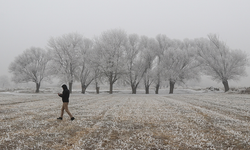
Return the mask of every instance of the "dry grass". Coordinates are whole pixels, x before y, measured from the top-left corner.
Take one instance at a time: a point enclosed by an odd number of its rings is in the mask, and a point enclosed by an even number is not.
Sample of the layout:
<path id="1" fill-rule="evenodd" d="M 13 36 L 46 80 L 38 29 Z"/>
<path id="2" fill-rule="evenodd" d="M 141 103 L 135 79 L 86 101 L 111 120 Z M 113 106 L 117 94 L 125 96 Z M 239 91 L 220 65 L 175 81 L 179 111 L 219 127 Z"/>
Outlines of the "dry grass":
<path id="1" fill-rule="evenodd" d="M 111 95 L 104 94 L 100 95 L 71 95 L 69 107 L 71 112 L 77 119 L 71 122 L 66 112 L 62 121 L 56 119 L 59 115 L 62 102 L 57 95 L 14 95 L 0 94 L 0 149 L 59 149 L 63 150 L 74 149 L 250 149 L 250 98 L 248 95 L 226 94 L 190 94 L 168 95 L 121 95 L 117 94 Z"/>

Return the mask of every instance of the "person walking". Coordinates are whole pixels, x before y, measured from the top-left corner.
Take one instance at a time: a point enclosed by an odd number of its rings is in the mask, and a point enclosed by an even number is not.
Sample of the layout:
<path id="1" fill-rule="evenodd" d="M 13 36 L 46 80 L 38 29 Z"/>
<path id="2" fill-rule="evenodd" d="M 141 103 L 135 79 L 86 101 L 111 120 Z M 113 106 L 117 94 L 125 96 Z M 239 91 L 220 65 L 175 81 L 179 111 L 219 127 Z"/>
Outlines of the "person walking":
<path id="1" fill-rule="evenodd" d="M 73 122 L 74 118 L 75 119 L 70 112 L 68 108 L 69 99 L 70 93 L 67 87 L 68 86 L 64 84 L 62 85 L 63 91 L 62 93 L 58 93 L 58 96 L 62 97 L 63 104 L 61 110 L 61 116 L 58 118 L 56 119 L 62 120 L 63 118 L 64 110 L 67 112 Z"/>

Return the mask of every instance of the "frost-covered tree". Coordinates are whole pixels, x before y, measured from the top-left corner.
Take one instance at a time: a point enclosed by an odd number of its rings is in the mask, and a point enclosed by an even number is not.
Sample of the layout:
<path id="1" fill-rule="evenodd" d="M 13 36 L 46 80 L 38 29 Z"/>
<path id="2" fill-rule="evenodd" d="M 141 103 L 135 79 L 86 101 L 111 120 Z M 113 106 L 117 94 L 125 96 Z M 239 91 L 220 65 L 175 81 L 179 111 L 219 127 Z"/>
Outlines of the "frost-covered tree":
<path id="1" fill-rule="evenodd" d="M 101 67 L 100 61 L 97 60 L 99 56 L 98 55 L 98 49 L 96 45 L 95 46 L 95 42 L 93 42 L 93 48 L 90 53 L 88 57 L 88 67 L 90 67 L 91 75 L 94 79 L 93 81 L 94 81 L 96 92 L 96 94 L 99 94 L 100 86 L 99 87 L 99 82 L 102 82 L 102 79 L 104 75 L 102 73 L 100 69 Z"/>
<path id="2" fill-rule="evenodd" d="M 79 67 L 78 72 L 79 80 L 81 83 L 82 92 L 84 95 L 87 88 L 90 84 L 95 78 L 95 75 L 94 68 L 91 63 L 91 52 L 93 48 L 93 43 L 90 39 L 86 38 L 84 38 L 82 44 L 80 46 L 80 52 Z"/>
<path id="3" fill-rule="evenodd" d="M 140 57 L 142 54 L 140 43 L 140 39 L 138 35 L 136 34 L 132 34 L 128 36 L 128 45 L 126 49 L 126 61 L 127 61 L 126 65 L 127 73 L 125 77 L 125 81 L 130 84 L 130 85 L 132 89 L 132 94 L 136 94 L 136 91 L 139 84 L 143 77 L 146 70 L 143 59 Z"/>
<path id="4" fill-rule="evenodd" d="M 127 35 L 123 30 L 113 29 L 102 33 L 100 37 L 95 40 L 95 53 L 96 51 L 95 57 L 93 61 L 96 61 L 93 63 L 97 65 L 99 69 L 101 74 L 103 74 L 108 80 L 110 87 L 109 91 L 111 95 L 113 92 L 113 84 L 120 78 L 124 75 L 126 71 L 125 68 L 125 51 L 127 44 Z"/>
<path id="5" fill-rule="evenodd" d="M 17 83 L 24 82 L 34 82 L 36 85 L 36 93 L 40 92 L 39 91 L 42 80 L 48 77 L 47 65 L 50 59 L 50 58 L 47 52 L 44 50 L 40 48 L 36 47 L 30 47 L 32 48 L 26 50 L 20 55 L 15 58 L 14 62 L 11 63 L 9 67 L 10 72 L 13 74 L 12 80 Z"/>
<path id="6" fill-rule="evenodd" d="M 145 69 L 144 78 L 143 76 L 145 91 L 146 94 L 149 94 L 149 88 L 152 83 L 153 83 L 154 79 L 153 77 L 154 73 L 153 66 L 153 62 L 156 56 L 154 51 L 157 50 L 158 47 L 157 43 L 154 38 L 149 38 L 145 36 L 142 36 L 140 42 L 142 51 L 140 56 L 143 62 L 143 67 L 141 68 Z"/>
<path id="7" fill-rule="evenodd" d="M 208 34 L 208 39 L 197 39 L 196 41 L 197 49 L 198 47 L 197 53 L 199 57 L 199 61 L 203 64 L 203 70 L 206 75 L 211 76 L 213 80 L 223 83 L 225 91 L 226 93 L 229 89 L 228 79 L 229 80 L 239 80 L 240 77 L 246 75 L 246 67 L 248 64 L 248 59 L 246 53 L 245 53 L 240 50 L 233 50 L 228 47 L 223 41 L 219 40 L 218 36 L 214 35 L 215 34 L 210 34 L 209 36 Z"/>
<path id="8" fill-rule="evenodd" d="M 154 67 L 154 80 L 155 86 L 156 90 L 155 88 L 155 93 L 158 94 L 159 92 L 160 85 L 162 81 L 162 71 L 163 71 L 161 63 L 164 59 L 164 52 L 168 50 L 172 45 L 172 43 L 171 39 L 170 39 L 165 35 L 160 34 L 156 36 L 156 40 L 158 45 L 158 47 L 155 51 L 156 55 L 156 57 L 153 63 Z"/>
<path id="9" fill-rule="evenodd" d="M 169 82 L 170 88 L 169 93 L 172 94 L 174 90 L 174 86 L 177 82 L 181 83 L 185 83 L 185 80 L 192 79 L 199 79 L 199 69 L 198 67 L 200 66 L 197 60 L 196 61 L 195 49 L 195 45 L 189 40 L 184 40 L 183 42 L 179 40 L 173 40 L 174 44 L 173 46 L 166 51 L 165 51 L 163 56 L 164 60 L 162 62 L 163 72 L 164 76 Z"/>
<path id="10" fill-rule="evenodd" d="M 77 69 L 78 69 L 81 58 L 80 46 L 82 45 L 83 39 L 82 35 L 75 33 L 69 33 L 71 34 L 67 34 L 60 37 L 52 38 L 48 41 L 48 46 L 50 50 L 52 58 L 53 64 L 52 62 L 51 70 L 63 81 L 69 82 L 68 83 L 70 92 L 72 92 L 72 87 L 73 83 L 76 79 L 78 74 L 77 73 Z"/>
<path id="11" fill-rule="evenodd" d="M 99 67 L 95 66 L 93 66 L 94 76 L 94 80 L 95 84 L 96 94 L 99 94 L 100 86 L 99 85 L 99 81 L 101 81 L 102 74 L 101 73 L 99 69 Z"/>

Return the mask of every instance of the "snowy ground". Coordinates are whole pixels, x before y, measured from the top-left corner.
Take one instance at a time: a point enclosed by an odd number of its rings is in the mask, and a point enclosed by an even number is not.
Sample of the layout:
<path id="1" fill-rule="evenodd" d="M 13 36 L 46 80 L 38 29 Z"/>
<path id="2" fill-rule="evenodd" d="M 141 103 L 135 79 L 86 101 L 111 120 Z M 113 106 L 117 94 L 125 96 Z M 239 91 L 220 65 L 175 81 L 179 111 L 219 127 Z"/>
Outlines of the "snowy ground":
<path id="1" fill-rule="evenodd" d="M 87 149 L 250 149 L 250 95 L 217 93 L 200 93 L 193 94 L 175 94 L 171 95 L 165 94 L 158 95 L 152 94 L 147 95 L 143 94 L 131 95 L 133 94 L 102 94 L 98 95 L 92 94 L 83 95 L 79 94 L 71 94 L 69 108 L 77 120 L 71 121 L 66 113 L 62 122 L 56 119 L 60 115 L 61 102 L 60 98 L 55 94 L 0 94 L 0 149 Z"/>

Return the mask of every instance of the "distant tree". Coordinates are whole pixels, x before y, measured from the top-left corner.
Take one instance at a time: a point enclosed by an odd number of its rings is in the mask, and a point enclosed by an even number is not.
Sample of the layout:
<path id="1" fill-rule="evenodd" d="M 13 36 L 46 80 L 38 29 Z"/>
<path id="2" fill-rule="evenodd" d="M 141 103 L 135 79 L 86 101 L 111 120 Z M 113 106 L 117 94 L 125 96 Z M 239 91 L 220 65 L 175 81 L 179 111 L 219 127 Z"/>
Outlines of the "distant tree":
<path id="1" fill-rule="evenodd" d="M 95 73 L 91 63 L 91 55 L 90 55 L 93 48 L 93 43 L 90 39 L 86 38 L 84 38 L 82 44 L 80 46 L 80 52 L 79 67 L 78 72 L 79 80 L 81 83 L 82 92 L 84 95 L 87 88 L 95 78 Z"/>
<path id="2" fill-rule="evenodd" d="M 99 67 L 95 67 L 95 65 L 93 69 L 94 71 L 94 80 L 95 84 L 96 94 L 99 94 L 100 86 L 99 85 L 99 81 L 101 81 L 102 74 L 101 73 L 99 69 Z"/>
<path id="3" fill-rule="evenodd" d="M 165 77 L 169 82 L 170 88 L 169 93 L 172 94 L 174 90 L 174 86 L 176 82 L 183 83 L 185 83 L 185 80 L 192 79 L 199 79 L 199 66 L 200 66 L 196 59 L 195 50 L 195 45 L 189 40 L 182 41 L 178 40 L 173 40 L 174 44 L 171 48 L 164 52 L 164 57 L 163 55 L 164 60 L 162 61 L 163 73 Z"/>
<path id="4" fill-rule="evenodd" d="M 76 79 L 78 77 L 77 70 L 80 64 L 79 65 L 81 58 L 81 51 L 80 46 L 82 45 L 83 39 L 82 35 L 75 33 L 71 33 L 55 38 L 51 38 L 48 42 L 48 47 L 53 58 L 52 60 L 53 62 L 51 66 L 50 66 L 52 71 L 63 81 L 69 82 L 68 83 L 70 92 L 72 92 L 72 87 L 73 83 Z"/>
<path id="5" fill-rule="evenodd" d="M 156 56 L 154 51 L 157 50 L 157 44 L 154 38 L 149 38 L 145 36 L 142 36 L 141 38 L 141 42 L 140 42 L 142 50 L 141 56 L 140 56 L 143 61 L 144 66 L 141 68 L 145 69 L 144 78 L 143 76 L 144 81 L 145 93 L 148 94 L 149 94 L 149 88 L 151 84 L 152 84 L 154 80 L 153 75 L 154 74 L 153 69 L 153 62 Z"/>
<path id="6" fill-rule="evenodd" d="M 246 53 L 245 53 L 240 50 L 231 50 L 223 41 L 219 40 L 218 36 L 214 35 L 215 34 L 212 34 L 208 35 L 208 40 L 206 39 L 197 39 L 196 42 L 198 49 L 197 53 L 199 57 L 199 61 L 203 64 L 203 70 L 205 74 L 212 77 L 212 79 L 219 82 L 220 80 L 223 84 L 226 93 L 229 89 L 228 79 L 229 80 L 239 80 L 240 77 L 246 75 L 246 67 L 248 64 L 248 59 Z"/>
<path id="7" fill-rule="evenodd" d="M 25 51 L 20 55 L 15 58 L 14 62 L 11 63 L 9 67 L 9 71 L 13 74 L 13 76 L 12 80 L 17 83 L 24 82 L 32 82 L 36 83 L 36 94 L 37 92 L 38 94 L 41 83 L 41 82 L 43 79 L 48 78 L 47 65 L 50 59 L 50 58 L 45 50 L 42 49 L 37 47 L 30 47 L 32 48 L 28 49 Z"/>
<path id="8" fill-rule="evenodd" d="M 146 70 L 143 59 L 140 57 L 142 54 L 142 50 L 140 44 L 140 39 L 138 35 L 136 34 L 132 34 L 128 36 L 128 45 L 126 49 L 126 62 L 127 60 L 126 66 L 127 74 L 126 72 L 125 81 L 127 84 L 128 82 L 132 89 L 132 94 L 136 94 L 136 91 L 139 84 L 143 77 Z"/>
<path id="9" fill-rule="evenodd" d="M 94 64 L 99 67 L 98 68 L 101 74 L 103 74 L 108 80 L 108 82 L 110 86 L 109 93 L 112 94 L 113 92 L 113 84 L 120 78 L 125 74 L 125 51 L 127 43 L 127 35 L 123 30 L 113 29 L 102 33 L 100 37 L 95 40 L 95 57 L 93 61 L 95 61 Z"/>
<path id="10" fill-rule="evenodd" d="M 104 75 L 102 73 L 100 69 L 101 68 L 100 64 L 101 65 L 99 61 L 97 60 L 99 56 L 98 55 L 98 48 L 95 46 L 93 46 L 93 48 L 90 53 L 88 57 L 89 58 L 88 61 L 88 67 L 92 68 L 90 69 L 91 71 L 91 75 L 94 79 L 95 88 L 96 90 L 96 94 L 99 94 L 100 86 L 99 87 L 99 82 L 101 82 Z M 92 43 L 95 45 L 95 42 Z"/>
<path id="11" fill-rule="evenodd" d="M 155 77 L 154 81 L 155 85 L 156 90 L 155 88 L 155 93 L 158 94 L 159 92 L 160 85 L 162 81 L 162 72 L 163 70 L 162 65 L 160 65 L 164 59 L 164 52 L 168 50 L 170 47 L 171 49 L 172 43 L 171 39 L 170 39 L 165 35 L 160 34 L 156 36 L 156 42 L 157 40 L 158 47 L 155 52 L 156 54 L 156 58 L 153 63 L 154 65 L 154 79 Z"/>

